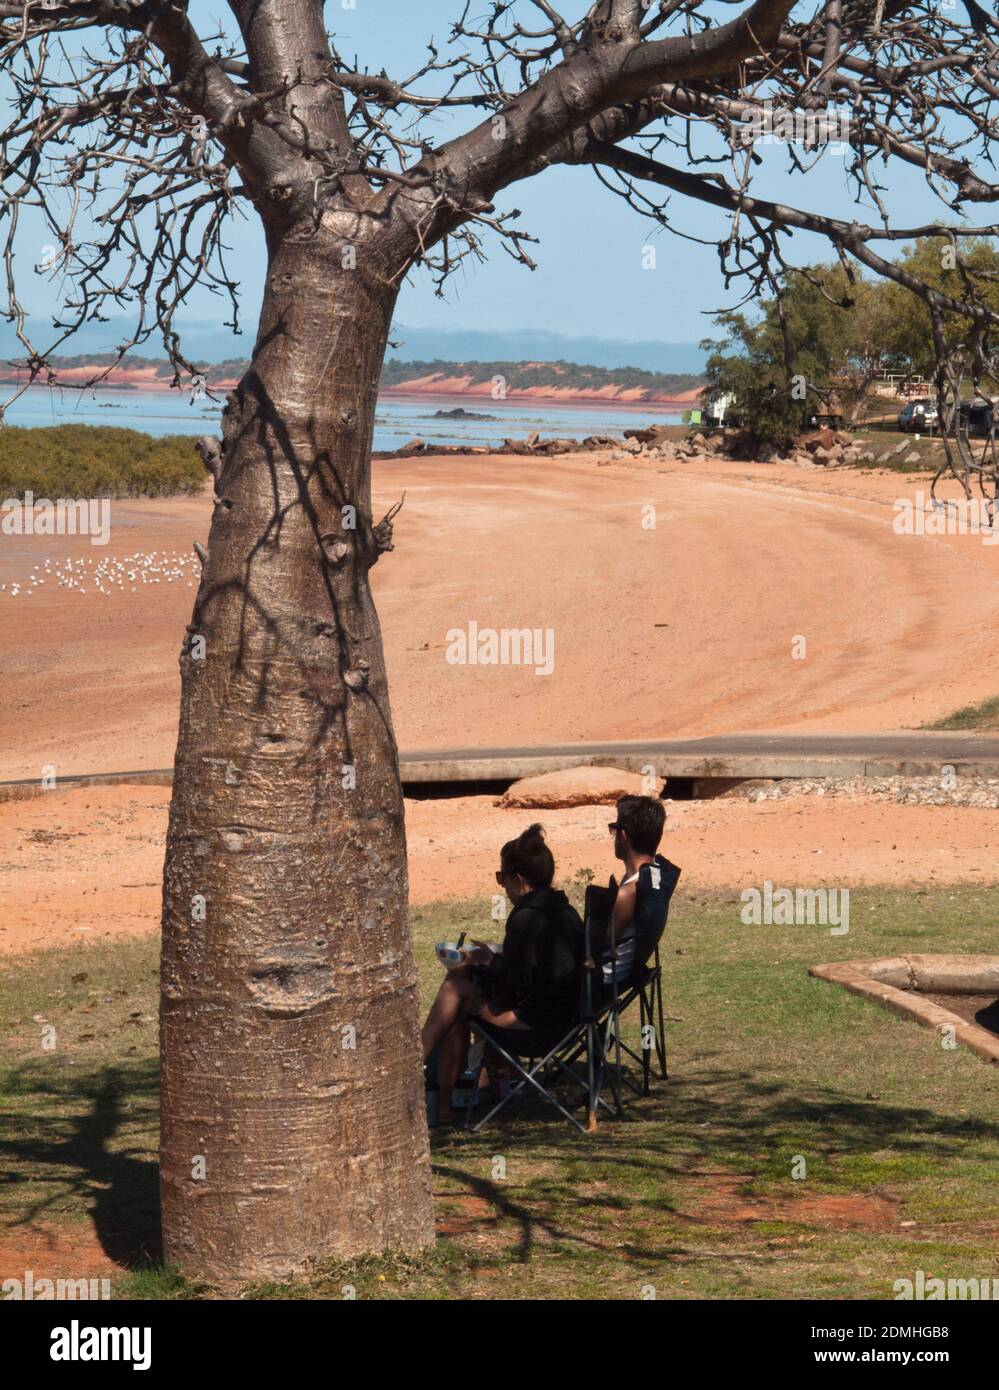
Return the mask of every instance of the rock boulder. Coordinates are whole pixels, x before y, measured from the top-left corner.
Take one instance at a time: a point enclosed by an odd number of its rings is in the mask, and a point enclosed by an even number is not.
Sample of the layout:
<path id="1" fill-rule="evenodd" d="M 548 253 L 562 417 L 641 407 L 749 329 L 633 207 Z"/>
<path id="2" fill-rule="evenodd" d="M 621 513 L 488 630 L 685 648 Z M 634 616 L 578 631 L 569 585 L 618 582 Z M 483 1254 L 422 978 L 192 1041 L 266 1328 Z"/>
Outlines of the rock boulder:
<path id="1" fill-rule="evenodd" d="M 640 774 L 614 768 L 584 765 L 575 768 L 530 776 L 515 782 L 496 802 L 498 806 L 537 809 L 552 809 L 591 805 L 613 805 L 620 796 L 647 794 Z"/>

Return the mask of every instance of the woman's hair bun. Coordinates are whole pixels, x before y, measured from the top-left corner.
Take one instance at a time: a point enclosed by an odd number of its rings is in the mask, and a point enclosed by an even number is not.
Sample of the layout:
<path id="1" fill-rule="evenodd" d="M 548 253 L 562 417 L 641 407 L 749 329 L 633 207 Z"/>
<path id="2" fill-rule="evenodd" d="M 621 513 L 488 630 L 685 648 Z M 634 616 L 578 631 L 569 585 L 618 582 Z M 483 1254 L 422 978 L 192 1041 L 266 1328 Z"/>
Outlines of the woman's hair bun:
<path id="1" fill-rule="evenodd" d="M 506 873 L 519 875 L 533 888 L 549 887 L 554 877 L 555 866 L 553 856 L 545 841 L 544 831 L 541 823 L 532 823 L 514 840 L 507 842 L 501 849 L 501 866 Z"/>

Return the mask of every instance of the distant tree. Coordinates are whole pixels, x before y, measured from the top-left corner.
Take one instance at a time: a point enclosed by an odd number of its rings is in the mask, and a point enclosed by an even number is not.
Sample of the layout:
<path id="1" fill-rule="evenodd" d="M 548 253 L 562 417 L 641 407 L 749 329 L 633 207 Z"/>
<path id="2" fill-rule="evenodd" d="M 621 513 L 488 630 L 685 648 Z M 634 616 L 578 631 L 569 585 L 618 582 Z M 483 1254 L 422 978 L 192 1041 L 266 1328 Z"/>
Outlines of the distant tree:
<path id="1" fill-rule="evenodd" d="M 190 436 L 162 436 L 157 438 L 126 428 L 66 424 L 47 427 L 23 428 L 10 426 L 0 430 L 0 498 L 23 497 L 29 490 L 38 499 L 153 496 L 198 493 L 204 485 L 204 471 L 191 447 Z"/>
<path id="2" fill-rule="evenodd" d="M 737 397 L 737 411 L 745 423 L 748 443 L 784 447 L 815 411 L 841 411 L 852 425 L 862 416 L 872 387 L 889 370 L 908 370 L 910 342 L 906 330 L 907 320 L 898 314 L 897 300 L 915 298 L 887 281 L 869 279 L 840 265 L 820 265 L 786 271 L 780 278 L 776 293 L 759 304 L 755 316 L 736 311 L 715 316 L 726 337 L 701 344 L 713 352 L 706 367 L 711 391 L 729 391 Z"/>
<path id="3" fill-rule="evenodd" d="M 839 405 L 851 425 L 862 416 L 872 386 L 889 370 L 897 369 L 904 356 L 893 313 L 890 281 L 870 279 L 857 271 L 850 275 L 840 266 L 823 265 L 807 271 L 790 271 L 784 278 L 784 290 L 780 306 L 768 305 L 769 318 L 779 320 L 782 313 L 793 370 L 804 374 L 825 406 Z"/>
<path id="4" fill-rule="evenodd" d="M 785 451 L 805 427 L 817 400 L 814 390 L 793 391 L 782 341 L 774 339 L 767 321 L 752 321 L 742 312 L 728 312 L 717 316 L 716 322 L 727 334 L 723 339 L 706 339 L 700 346 L 709 353 L 706 363 L 707 385 L 701 396 L 708 403 L 724 396 L 730 401 L 725 417 L 736 425 L 739 436 L 735 446 L 742 453 L 766 459 L 774 453 Z"/>
<path id="5" fill-rule="evenodd" d="M 948 241 L 925 236 L 904 249 L 896 264 L 902 274 L 929 285 L 957 301 L 983 304 L 999 312 L 999 250 L 994 241 L 984 238 Z M 885 326 L 897 356 L 908 363 L 912 373 L 934 377 L 941 357 L 940 342 L 935 340 L 935 318 L 926 302 L 909 292 L 904 283 L 895 282 L 881 286 L 886 307 Z M 956 365 L 974 374 L 974 321 L 957 312 L 943 312 L 936 323 L 947 354 L 953 355 Z M 984 370 L 981 377 L 991 379 L 991 371 Z"/>
<path id="6" fill-rule="evenodd" d="M 405 361 L 393 358 L 384 364 L 381 377 L 383 387 L 428 376 L 468 377 L 472 384 L 498 383 L 498 400 L 508 391 L 536 387 L 554 387 L 595 391 L 612 385 L 640 389 L 649 396 L 687 390 L 700 385 L 704 379 L 702 374 L 656 373 L 633 367 L 605 368 L 563 361 L 539 363 L 502 361 L 490 362 L 460 362 L 437 359 L 433 361 Z"/>

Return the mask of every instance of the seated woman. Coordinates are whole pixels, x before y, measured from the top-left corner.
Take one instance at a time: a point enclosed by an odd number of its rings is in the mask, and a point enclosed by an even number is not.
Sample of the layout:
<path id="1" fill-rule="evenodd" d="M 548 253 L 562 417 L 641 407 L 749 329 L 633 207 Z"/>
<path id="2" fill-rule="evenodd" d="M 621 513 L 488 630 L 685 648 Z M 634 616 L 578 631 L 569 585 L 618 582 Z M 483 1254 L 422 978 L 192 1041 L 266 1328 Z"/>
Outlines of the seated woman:
<path id="1" fill-rule="evenodd" d="M 501 866 L 495 875 L 513 906 L 507 920 L 502 952 L 498 957 L 480 942 L 468 962 L 448 972 L 422 1030 L 424 1063 L 439 1044 L 437 1069 L 440 1089 L 439 1123 L 447 1123 L 454 1118 L 451 1102 L 452 1090 L 468 1055 L 470 1014 L 494 1027 L 519 1032 L 566 1028 L 575 1016 L 579 993 L 579 974 L 582 957 L 582 922 L 563 892 L 551 888 L 555 865 L 541 826 L 536 823 L 501 848 Z"/>

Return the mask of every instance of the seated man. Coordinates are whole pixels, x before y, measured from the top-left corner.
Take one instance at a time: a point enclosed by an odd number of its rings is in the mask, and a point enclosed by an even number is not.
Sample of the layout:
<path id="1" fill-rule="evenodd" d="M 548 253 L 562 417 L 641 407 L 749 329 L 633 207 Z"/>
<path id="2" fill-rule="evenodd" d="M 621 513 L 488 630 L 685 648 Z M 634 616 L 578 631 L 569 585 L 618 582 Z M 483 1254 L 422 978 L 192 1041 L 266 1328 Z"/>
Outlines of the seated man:
<path id="1" fill-rule="evenodd" d="M 603 966 L 604 985 L 611 985 L 615 979 L 619 985 L 631 978 L 636 966 L 637 933 L 634 926 L 639 872 L 643 864 L 653 864 L 662 837 L 665 821 L 665 809 L 661 800 L 645 796 L 626 796 L 618 800 L 616 819 L 607 826 L 614 835 L 614 854 L 625 865 L 625 876 L 619 885 L 607 938 Z M 614 960 L 610 956 L 611 943 L 615 943 Z"/>
<path id="2" fill-rule="evenodd" d="M 495 956 L 479 942 L 471 962 L 448 972 L 424 1025 L 422 1035 L 424 1063 L 439 1045 L 437 1070 L 440 1090 L 439 1124 L 447 1124 L 455 1118 L 451 1103 L 452 1089 L 466 1061 L 469 1041 L 468 1017 L 472 1014 L 496 1029 L 526 1034 L 568 1026 L 578 1006 L 583 924 L 563 892 L 551 888 L 556 866 L 540 825 L 534 825 L 502 847 L 496 879 L 513 905 L 506 924 L 502 954 Z"/>

